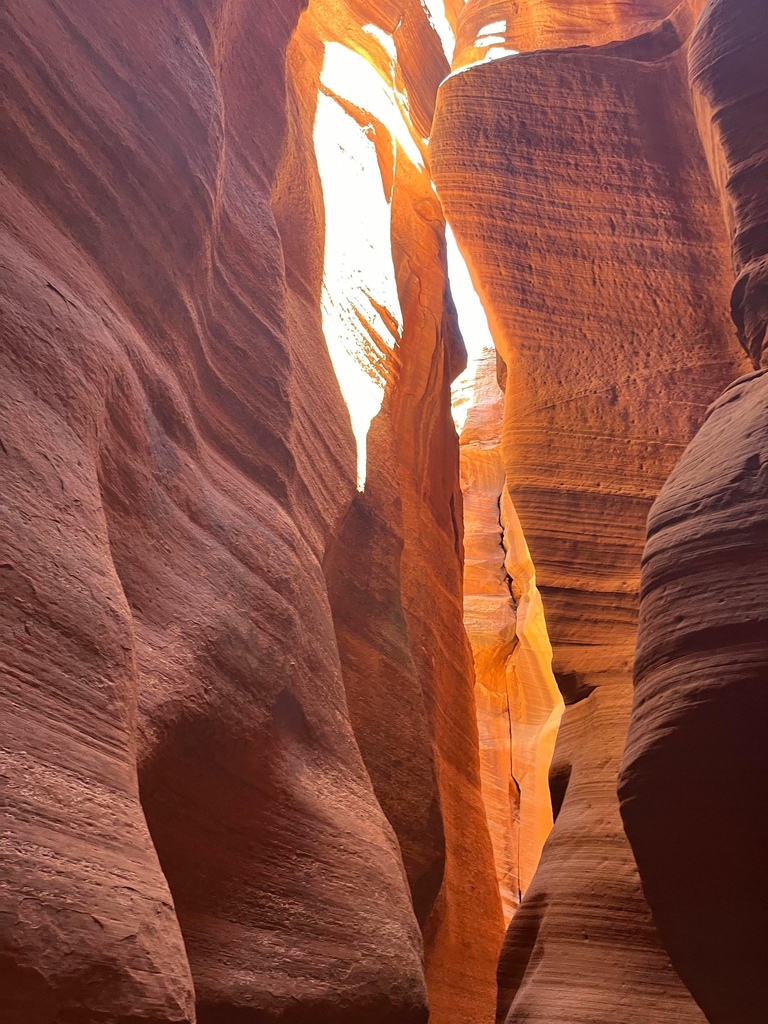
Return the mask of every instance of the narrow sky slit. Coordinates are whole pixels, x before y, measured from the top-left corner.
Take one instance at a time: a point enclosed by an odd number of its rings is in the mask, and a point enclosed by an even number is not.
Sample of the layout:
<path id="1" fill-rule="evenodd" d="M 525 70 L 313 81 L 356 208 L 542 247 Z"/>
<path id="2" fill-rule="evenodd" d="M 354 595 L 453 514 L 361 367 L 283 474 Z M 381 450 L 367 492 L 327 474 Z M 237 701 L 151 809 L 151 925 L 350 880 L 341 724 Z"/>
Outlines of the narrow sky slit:
<path id="1" fill-rule="evenodd" d="M 314 142 L 323 191 L 326 227 L 322 307 L 323 327 L 331 359 L 350 417 L 357 448 L 357 484 L 362 491 L 366 475 L 366 442 L 369 426 L 381 408 L 385 384 L 385 356 L 381 346 L 395 347 L 392 324 L 385 321 L 379 310 L 386 309 L 401 333 L 402 317 L 391 254 L 389 197 L 383 182 L 380 157 L 394 168 L 395 138 L 416 160 L 421 157 L 406 128 L 391 90 L 365 57 L 338 43 L 327 43 L 315 125 Z M 390 139 L 374 138 L 374 121 L 386 125 Z M 355 119 L 339 100 L 360 114 Z"/>
<path id="2" fill-rule="evenodd" d="M 461 433 L 472 397 L 478 363 L 483 353 L 494 346 L 485 310 L 472 282 L 468 267 L 459 249 L 451 229 L 447 226 L 446 233 L 449 281 L 467 351 L 468 361 L 467 368 L 454 382 L 452 388 L 452 411 L 457 430 Z"/>

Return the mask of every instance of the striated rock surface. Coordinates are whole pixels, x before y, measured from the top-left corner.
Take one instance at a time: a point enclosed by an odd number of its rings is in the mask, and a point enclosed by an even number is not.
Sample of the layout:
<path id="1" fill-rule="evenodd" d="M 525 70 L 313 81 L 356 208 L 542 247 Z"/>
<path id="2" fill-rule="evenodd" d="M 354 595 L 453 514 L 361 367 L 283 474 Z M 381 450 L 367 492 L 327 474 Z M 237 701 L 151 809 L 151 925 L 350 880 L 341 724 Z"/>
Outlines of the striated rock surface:
<path id="1" fill-rule="evenodd" d="M 679 14 L 694 8 L 700 10 L 706 0 L 683 1 L 677 0 L 524 0 L 468 0 L 458 18 L 453 68 L 461 68 L 500 55 L 505 51 L 514 53 L 582 46 L 593 46 L 625 40 L 656 30 L 659 24 L 670 15 Z"/>
<path id="2" fill-rule="evenodd" d="M 9 0 L 0 15 L 3 157 L 0 190 L 1 743 L 0 1007 L 14 1024 L 491 1024 L 658 1024 L 704 1024 L 741 1024 L 765 1017 L 766 882 L 765 748 L 767 396 L 765 371 L 741 377 L 704 413 L 724 386 L 748 370 L 726 309 L 755 368 L 767 363 L 765 8 L 754 0 L 469 0 L 156 0 Z M 466 364 L 447 273 L 443 201 L 486 306 L 498 352 L 482 359 L 460 454 L 450 414 L 450 385 Z M 644 565 L 634 710 L 621 787 L 625 835 L 614 788 L 629 715 L 645 515 L 682 452 L 651 513 Z"/>
<path id="3" fill-rule="evenodd" d="M 504 396 L 497 379 L 497 353 L 487 349 L 478 362 L 473 396 L 461 440 L 461 476 L 465 524 L 464 622 L 474 654 L 475 689 L 480 745 L 483 798 L 493 844 L 497 877 L 507 924 L 530 883 L 552 823 L 548 773 L 563 704 L 551 668 L 552 654 L 533 567 L 507 490 L 500 446 Z"/>
<path id="4" fill-rule="evenodd" d="M 3 592 L 3 747 L 7 775 L 0 978 L 3 1007 L 12 1024 L 154 1024 L 264 1021 L 403 1024 L 427 1020 L 421 919 L 434 1020 L 489 1021 L 494 1003 L 494 963 L 503 924 L 480 795 L 469 647 L 460 625 L 461 511 L 448 389 L 463 357 L 445 284 L 443 222 L 422 157 L 436 84 L 447 67 L 420 4 L 346 5 L 287 3 L 33 3 L 5 5 L 4 96 L 2 422 L 0 433 L 4 489 Z M 328 269 L 345 256 L 328 241 L 333 215 L 313 134 L 321 102 L 343 106 L 325 75 L 330 45 L 365 59 L 389 108 L 412 111 L 394 144 L 386 118 L 347 106 L 350 122 L 373 152 L 391 270 L 383 297 L 373 277 L 365 309 Z M 381 410 L 369 432 L 346 389 L 328 308 L 358 320 L 347 354 L 375 382 Z M 404 710 L 369 730 L 375 708 L 397 704 Z M 371 473 L 361 492 L 361 438 Z M 373 538 L 364 535 L 367 515 L 378 522 Z M 370 612 L 360 636 L 358 608 Z"/>
<path id="5" fill-rule="evenodd" d="M 768 993 L 764 962 L 768 944 L 768 885 L 765 874 L 768 828 L 762 808 L 768 799 L 768 757 L 764 725 L 768 711 L 768 614 L 765 597 L 768 574 L 768 382 L 764 370 L 733 383 L 713 405 L 704 424 L 668 480 L 652 509 L 643 564 L 640 623 L 635 672 L 636 694 L 620 786 L 623 818 L 654 914 L 675 966 L 713 1024 L 757 1024 L 765 1018 Z M 731 306 L 739 337 L 756 366 L 765 364 L 765 337 L 768 307 L 768 119 L 768 73 L 764 57 L 768 31 L 768 12 L 762 3 L 711 3 L 706 7 L 691 49 L 692 81 L 698 92 L 700 125 L 733 239 L 736 282 Z"/>
<path id="6" fill-rule="evenodd" d="M 508 932 L 500 966 L 499 1020 L 587 1022 L 703 1021 L 700 1011 L 672 968 L 652 922 L 619 814 L 615 788 L 631 703 L 631 671 L 637 619 L 639 572 L 647 509 L 701 421 L 711 399 L 744 368 L 726 314 L 730 283 L 728 245 L 688 94 L 684 28 L 692 25 L 696 5 L 685 5 L 656 31 L 608 45 L 510 56 L 456 73 L 441 88 L 432 145 L 433 171 L 444 206 L 480 290 L 508 376 L 501 449 L 511 493 L 536 567 L 554 653 L 554 670 L 567 705 L 551 771 L 556 820 L 533 882 Z"/>
<path id="7" fill-rule="evenodd" d="M 737 279 L 732 298 L 732 312 L 740 339 L 756 366 L 766 366 L 768 341 L 768 127 L 766 123 L 766 90 L 768 86 L 765 51 L 768 34 L 768 8 L 758 0 L 739 0 L 735 3 L 709 1 L 698 25 L 692 47 L 690 66 L 692 84 L 700 103 L 700 128 L 708 150 L 713 174 L 723 198 L 727 222 L 732 232 L 734 265 Z"/>
<path id="8" fill-rule="evenodd" d="M 768 468 L 768 375 L 762 371 L 732 384 L 711 408 L 707 420 L 666 483 L 649 517 L 649 537 L 644 556 L 640 626 L 635 671 L 636 695 L 621 781 L 622 813 L 653 912 L 676 967 L 713 1024 L 756 1024 L 764 1019 L 768 988 L 764 969 L 768 935 L 768 886 L 764 871 L 768 836 L 765 815 L 756 812 L 768 794 L 768 756 L 763 742 L 768 662 L 768 613 L 764 596 L 768 579 Z"/>

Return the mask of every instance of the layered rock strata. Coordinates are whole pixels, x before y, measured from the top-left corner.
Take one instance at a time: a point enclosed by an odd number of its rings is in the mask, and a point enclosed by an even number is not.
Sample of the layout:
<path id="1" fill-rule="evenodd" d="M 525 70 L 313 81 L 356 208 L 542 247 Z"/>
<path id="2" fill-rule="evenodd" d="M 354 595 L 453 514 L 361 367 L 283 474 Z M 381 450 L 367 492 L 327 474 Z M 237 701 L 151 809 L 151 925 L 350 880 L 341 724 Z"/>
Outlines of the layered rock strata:
<path id="1" fill-rule="evenodd" d="M 595 46 L 630 39 L 655 30 L 665 18 L 692 6 L 702 7 L 705 0 L 696 0 L 693 5 L 677 0 L 558 0 L 468 0 L 458 16 L 453 68 L 461 68 L 486 60 L 507 51 L 513 53 L 581 46 Z"/>
<path id="2" fill-rule="evenodd" d="M 764 808 L 768 799 L 768 748 L 765 742 L 768 664 L 768 378 L 764 369 L 732 383 L 710 409 L 706 421 L 666 483 L 651 512 L 643 564 L 639 637 L 635 667 L 636 694 L 620 787 L 623 817 L 653 912 L 675 966 L 713 1024 L 759 1024 L 768 1004 L 765 957 L 768 946 L 768 885 L 765 874 L 768 833 Z M 765 337 L 768 318 L 768 72 L 764 58 L 768 32 L 768 12 L 763 3 L 713 2 L 706 7 L 691 49 L 691 69 L 702 133 L 733 239 L 736 282 L 731 306 L 739 337 L 756 366 L 765 365 Z"/>
<path id="3" fill-rule="evenodd" d="M 336 5 L 289 3 L 35 3 L 5 6 L 3 236 L 2 445 L 6 537 L 3 552 L 3 731 L 7 781 L 0 992 L 12 1024 L 254 1021 L 417 1022 L 428 1016 L 419 918 L 424 923 L 434 1020 L 486 1021 L 492 1016 L 494 962 L 502 921 L 480 798 L 469 650 L 460 625 L 461 512 L 447 389 L 463 358 L 445 285 L 443 220 L 423 166 L 400 157 L 400 148 L 422 149 L 443 59 L 420 5 Z M 380 162 L 393 291 L 352 310 L 360 328 L 351 354 L 377 377 L 383 409 L 367 436 L 369 481 L 361 492 L 356 413 L 341 385 L 322 309 L 346 296 L 328 285 L 324 201 L 312 132 L 330 42 L 364 56 L 393 106 L 405 95 L 409 140 L 387 141 L 387 124 L 363 108 L 348 111 Z M 390 688 L 408 714 L 371 733 L 365 702 L 391 704 Z M 373 539 L 349 529 L 359 507 L 379 523 Z M 362 590 L 371 615 L 362 638 L 351 597 Z M 394 635 L 398 676 L 367 652 L 386 651 Z M 355 678 L 354 644 L 362 649 L 367 697 Z M 361 589 L 340 597 L 340 573 Z M 375 548 L 376 582 L 364 559 Z M 386 799 L 395 779 L 403 802 Z M 350 22 L 355 40 L 337 35 Z"/>
<path id="4" fill-rule="evenodd" d="M 728 245 L 688 93 L 685 38 L 697 5 L 685 5 L 655 31 L 604 46 L 522 54 L 462 70 L 442 85 L 432 143 L 433 170 L 444 207 L 481 292 L 497 345 L 509 371 L 501 446 L 510 491 L 536 566 L 554 653 L 554 670 L 567 705 L 551 771 L 556 820 L 536 875 L 507 935 L 500 968 L 499 1020 L 580 1022 L 702 1021 L 702 1014 L 674 971 L 655 930 L 620 819 L 614 788 L 629 717 L 641 554 L 648 508 L 720 389 L 744 369 L 726 314 L 730 283 Z"/>
<path id="5" fill-rule="evenodd" d="M 474 392 L 461 439 L 461 477 L 465 524 L 464 622 L 474 655 L 475 695 L 479 731 L 483 798 L 493 844 L 497 877 L 507 924 L 511 919 L 536 870 L 542 847 L 553 825 L 548 773 L 563 704 L 551 668 L 552 654 L 535 574 L 506 486 L 500 444 L 504 396 L 497 379 L 497 353 L 490 348 L 478 360 Z"/>

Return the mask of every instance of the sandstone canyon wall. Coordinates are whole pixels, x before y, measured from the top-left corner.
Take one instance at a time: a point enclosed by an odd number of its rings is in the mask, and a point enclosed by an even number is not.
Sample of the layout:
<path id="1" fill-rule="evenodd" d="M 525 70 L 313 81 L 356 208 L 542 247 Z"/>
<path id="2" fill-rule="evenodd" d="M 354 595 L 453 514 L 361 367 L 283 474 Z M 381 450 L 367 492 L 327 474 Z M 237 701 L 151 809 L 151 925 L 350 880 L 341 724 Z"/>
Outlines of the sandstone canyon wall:
<path id="1" fill-rule="evenodd" d="M 457 51 L 457 71 L 441 88 L 432 142 L 433 173 L 447 214 L 481 293 L 508 376 L 501 444 L 508 492 L 519 514 L 537 571 L 554 655 L 554 670 L 567 704 L 551 770 L 556 820 L 534 880 L 507 934 L 500 965 L 499 1020 L 579 1022 L 703 1021 L 703 1015 L 670 964 L 642 893 L 634 858 L 624 835 L 615 789 L 630 710 L 641 556 L 648 508 L 720 390 L 747 368 L 727 316 L 731 281 L 728 239 L 690 96 L 687 67 L 688 39 L 702 5 L 572 5 L 582 11 L 631 13 L 634 18 L 589 36 L 560 4 L 530 4 L 548 33 L 504 37 L 498 47 L 522 52 L 473 66 Z"/>
<path id="2" fill-rule="evenodd" d="M 507 924 L 511 920 L 534 875 L 543 846 L 553 824 L 548 775 L 563 704 L 552 670 L 552 652 L 533 564 L 507 491 L 500 443 L 504 401 L 499 375 L 506 385 L 508 378 L 493 349 L 488 349 L 478 359 L 471 404 L 461 436 L 461 483 L 464 501 L 464 622 L 474 655 L 475 696 L 479 733 L 483 798 L 492 839 L 497 876 Z"/>
<path id="3" fill-rule="evenodd" d="M 512 1024 L 758 1024 L 765 1019 L 768 924 L 766 805 L 768 274 L 767 10 L 758 0 L 531 0 L 9 0 L 3 8 L 0 395 L 3 834 L 0 892 L 0 1017 L 16 1024 L 423 1024 Z M 459 453 L 449 389 L 466 362 L 446 268 L 446 215 L 484 302 L 496 348 L 480 357 Z"/>
<path id="4" fill-rule="evenodd" d="M 326 553 L 325 564 L 352 723 L 377 796 L 400 841 L 416 913 L 424 932 L 431 1021 L 488 1021 L 495 1001 L 495 966 L 503 925 L 477 771 L 477 734 L 473 716 L 471 653 L 461 624 L 461 497 L 456 474 L 458 447 L 450 415 L 450 382 L 463 367 L 464 355 L 445 275 L 444 219 L 431 180 L 427 147 L 437 87 L 450 68 L 424 8 L 419 2 L 379 6 L 312 3 L 301 28 L 326 41 L 319 104 L 334 104 L 356 133 L 366 137 L 367 152 L 355 155 L 370 166 L 360 224 L 370 219 L 373 190 L 390 203 L 382 234 L 360 248 L 352 272 L 364 271 L 358 291 L 345 290 L 345 304 L 340 304 L 330 265 L 333 224 L 326 224 L 326 334 L 330 347 L 346 337 L 348 353 L 361 333 L 377 355 L 364 368 L 386 382 L 366 442 L 365 479 Z M 360 72 L 343 75 L 347 53 L 364 60 L 395 101 L 386 113 L 367 92 Z M 328 217 L 336 194 L 345 218 L 354 182 L 332 161 L 323 180 Z M 390 357 L 381 360 L 382 338 L 393 331 L 398 339 Z M 357 373 L 350 381 L 351 403 L 368 382 Z M 390 303 L 379 282 L 384 275 L 391 275 Z M 486 923 L 477 929 L 479 908 Z M 346 231 L 365 232 L 354 223 Z"/>
<path id="5" fill-rule="evenodd" d="M 702 133 L 733 240 L 735 283 L 731 306 L 738 335 L 757 370 L 730 385 L 711 407 L 705 423 L 668 480 L 652 509 L 643 564 L 640 623 L 635 672 L 636 694 L 620 786 L 624 822 L 638 862 L 644 888 L 675 966 L 713 1024 L 757 1024 L 765 1019 L 768 1002 L 768 885 L 765 868 L 768 851 L 768 745 L 766 741 L 768 661 L 768 377 L 766 373 L 766 326 L 768 322 L 768 226 L 768 8 L 760 2 L 713 0 L 706 8 L 692 44 L 690 66 Z"/>
<path id="6" fill-rule="evenodd" d="M 661 22 L 671 14 L 676 18 L 682 16 L 690 23 L 705 0 L 695 0 L 694 6 L 679 0 L 522 0 L 467 0 L 457 19 L 456 44 L 453 61 L 453 68 L 462 68 L 485 59 L 491 51 L 500 55 L 504 50 L 514 53 L 597 45 L 631 39 L 656 30 Z"/>
<path id="7" fill-rule="evenodd" d="M 461 502 L 447 388 L 464 358 L 445 281 L 443 222 L 422 154 L 436 86 L 447 67 L 420 4 L 334 4 L 289 2 L 99 3 L 27 0 L 4 7 L 3 340 L 3 743 L 6 771 L 0 980 L 5 1018 L 14 1024 L 262 1021 L 405 1022 L 426 1020 L 425 964 L 434 1021 L 490 1021 L 502 920 L 480 795 L 469 648 L 460 623 Z M 361 437 L 324 313 L 349 295 L 327 277 L 332 217 L 312 137 L 319 96 L 337 104 L 378 160 L 391 288 L 383 297 L 373 280 L 365 305 L 344 306 L 349 354 L 381 391 L 379 412 L 366 436 L 368 475 L 359 491 Z M 385 121 L 333 92 L 323 77 L 330 44 L 363 56 L 407 126 L 395 142 Z"/>

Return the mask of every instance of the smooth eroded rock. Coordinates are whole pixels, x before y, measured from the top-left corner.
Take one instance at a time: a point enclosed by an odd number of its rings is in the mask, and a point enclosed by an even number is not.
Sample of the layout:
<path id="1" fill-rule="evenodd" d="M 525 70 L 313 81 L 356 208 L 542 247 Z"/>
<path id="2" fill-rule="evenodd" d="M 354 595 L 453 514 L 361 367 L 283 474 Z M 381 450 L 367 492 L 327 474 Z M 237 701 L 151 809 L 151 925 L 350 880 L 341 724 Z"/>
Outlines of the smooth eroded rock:
<path id="1" fill-rule="evenodd" d="M 653 926 L 619 814 L 615 787 L 630 709 L 640 563 L 648 508 L 703 418 L 707 405 L 744 366 L 726 316 L 730 279 L 728 242 L 692 111 L 687 79 L 685 28 L 693 26 L 694 5 L 684 6 L 656 29 L 620 43 L 507 56 L 454 74 L 441 88 L 432 145 L 433 168 L 442 201 L 488 310 L 492 332 L 509 371 L 501 448 L 512 498 L 536 568 L 554 654 L 554 670 L 567 705 L 551 771 L 558 816 L 532 883 L 507 935 L 500 963 L 500 1021 L 625 1022 L 702 1020 L 701 1013 L 675 973 Z"/>
<path id="2" fill-rule="evenodd" d="M 714 404 L 705 423 L 670 476 L 652 510 L 644 559 L 640 624 L 635 671 L 636 694 L 620 786 L 623 819 L 641 871 L 643 885 L 675 965 L 713 1024 L 756 1024 L 764 1019 L 768 990 L 764 968 L 768 937 L 768 886 L 764 872 L 768 837 L 765 814 L 760 813 L 768 795 L 768 755 L 764 738 L 768 660 L 768 612 L 764 598 L 768 576 L 768 375 L 763 371 L 733 383 Z"/>

